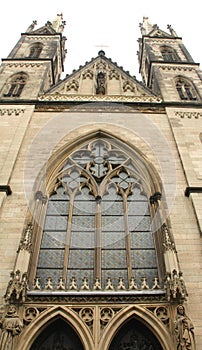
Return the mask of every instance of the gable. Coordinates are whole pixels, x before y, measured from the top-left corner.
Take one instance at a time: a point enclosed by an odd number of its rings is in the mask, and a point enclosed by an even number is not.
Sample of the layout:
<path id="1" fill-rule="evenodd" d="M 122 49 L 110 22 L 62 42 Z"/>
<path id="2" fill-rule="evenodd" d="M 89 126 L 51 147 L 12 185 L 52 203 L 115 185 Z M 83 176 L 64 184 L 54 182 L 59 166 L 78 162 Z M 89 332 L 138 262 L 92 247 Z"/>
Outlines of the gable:
<path id="1" fill-rule="evenodd" d="M 138 101 L 147 102 L 160 101 L 160 99 L 134 77 L 130 76 L 130 74 L 106 57 L 103 51 L 100 51 L 98 56 L 69 76 L 68 76 L 41 96 L 40 95 L 40 100 L 83 101 L 98 101 L 115 102 L 124 101 L 133 102 Z"/>
<path id="2" fill-rule="evenodd" d="M 174 37 L 170 34 L 158 28 L 158 26 L 156 26 L 148 35 L 151 37 L 157 37 L 168 38 L 168 37 L 172 38 Z"/>
<path id="3" fill-rule="evenodd" d="M 39 35 L 48 34 L 48 35 L 52 34 L 56 34 L 56 32 L 52 27 L 50 22 L 47 22 L 46 25 L 36 30 L 30 32 L 30 34 L 34 34 L 35 36 L 35 34 Z"/>

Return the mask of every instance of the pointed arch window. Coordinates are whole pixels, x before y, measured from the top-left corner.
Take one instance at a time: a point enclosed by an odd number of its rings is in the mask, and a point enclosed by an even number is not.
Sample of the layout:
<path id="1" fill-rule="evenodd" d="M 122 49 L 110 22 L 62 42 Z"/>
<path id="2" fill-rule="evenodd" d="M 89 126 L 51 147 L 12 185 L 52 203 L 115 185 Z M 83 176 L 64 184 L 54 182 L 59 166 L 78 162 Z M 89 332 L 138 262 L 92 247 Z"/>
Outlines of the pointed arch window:
<path id="1" fill-rule="evenodd" d="M 39 58 L 40 55 L 43 48 L 43 44 L 39 43 L 37 43 L 33 44 L 30 48 L 30 49 L 29 53 L 28 58 Z"/>
<path id="2" fill-rule="evenodd" d="M 140 164 L 134 162 L 129 154 L 123 150 L 115 143 L 103 138 L 92 141 L 75 151 L 67 158 L 58 175 L 51 186 L 49 198 L 47 204 L 44 225 L 38 245 L 39 253 L 36 271 L 31 274 L 40 279 L 43 287 L 51 275 L 56 283 L 62 278 L 68 286 L 73 286 L 77 282 L 80 288 L 83 282 L 92 286 L 97 279 L 103 286 L 106 282 L 110 288 L 111 283 L 118 284 L 125 283 L 127 287 L 134 277 L 140 284 L 143 278 L 151 288 L 153 280 L 158 277 L 157 259 L 155 246 L 155 242 L 151 228 L 151 216 L 148 201 L 148 188 L 142 179 L 145 175 L 138 170 Z M 31 262 L 32 270 L 35 268 Z"/>
<path id="3" fill-rule="evenodd" d="M 28 78 L 27 74 L 22 72 L 20 73 L 18 73 L 9 78 L 4 88 L 4 91 L 7 91 L 2 95 L 5 97 L 20 97 L 21 94 L 27 82 Z"/>
<path id="4" fill-rule="evenodd" d="M 160 50 L 161 50 L 161 55 L 162 53 L 163 60 L 167 62 L 178 61 L 180 60 L 178 55 L 176 51 L 172 48 L 168 46 L 162 46 Z"/>
<path id="5" fill-rule="evenodd" d="M 188 80 L 181 77 L 178 77 L 176 81 L 176 88 L 178 92 L 179 96 L 181 100 L 197 100 L 197 96 L 195 88 L 192 83 L 188 81 Z"/>

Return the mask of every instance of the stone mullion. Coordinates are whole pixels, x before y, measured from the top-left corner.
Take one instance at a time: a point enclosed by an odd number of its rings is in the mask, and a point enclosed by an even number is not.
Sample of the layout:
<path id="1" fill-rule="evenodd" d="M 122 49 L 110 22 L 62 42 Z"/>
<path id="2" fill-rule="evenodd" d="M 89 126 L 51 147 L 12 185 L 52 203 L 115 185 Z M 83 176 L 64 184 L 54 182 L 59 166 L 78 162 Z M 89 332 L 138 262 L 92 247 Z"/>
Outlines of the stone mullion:
<path id="1" fill-rule="evenodd" d="M 102 221 L 102 213 L 101 200 L 97 200 L 96 203 L 95 225 L 95 241 L 94 260 L 94 278 L 99 278 L 100 282 L 101 280 L 101 253 L 102 255 L 101 248 L 101 239 Z"/>
<path id="2" fill-rule="evenodd" d="M 74 201 L 77 190 L 77 189 L 72 193 L 70 195 L 70 204 L 69 208 L 68 219 L 67 228 L 65 245 L 64 258 L 63 268 L 63 272 L 62 276 L 66 284 L 67 274 L 68 264 L 70 248 L 71 232 L 72 226 L 72 222 L 74 205 Z"/>
<path id="3" fill-rule="evenodd" d="M 40 249 L 43 232 L 44 225 L 46 217 L 47 206 L 48 204 L 47 197 L 46 197 L 42 195 L 38 198 L 36 198 L 36 202 L 34 214 L 37 219 L 37 223 L 35 223 L 33 230 L 33 236 L 37 238 L 36 239 L 35 244 L 33 248 L 34 253 L 33 254 L 30 266 L 30 283 L 33 284 L 36 273 L 39 255 L 40 253 Z"/>
<path id="4" fill-rule="evenodd" d="M 126 254 L 127 270 L 128 276 L 128 280 L 129 282 L 132 276 L 132 264 L 131 249 L 130 234 L 129 230 L 128 217 L 128 211 L 127 194 L 123 191 L 121 191 L 122 196 L 123 200 L 124 212 L 124 216 L 125 232 L 125 236 Z"/>

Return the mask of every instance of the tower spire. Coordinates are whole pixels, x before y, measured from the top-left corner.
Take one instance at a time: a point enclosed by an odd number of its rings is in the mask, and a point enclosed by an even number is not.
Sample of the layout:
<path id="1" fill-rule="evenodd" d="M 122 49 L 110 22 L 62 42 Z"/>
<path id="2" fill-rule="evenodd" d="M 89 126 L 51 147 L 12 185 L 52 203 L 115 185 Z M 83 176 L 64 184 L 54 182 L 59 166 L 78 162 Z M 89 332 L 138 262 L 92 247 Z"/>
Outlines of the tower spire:
<path id="1" fill-rule="evenodd" d="M 63 14 L 61 13 L 62 14 L 57 14 L 56 18 L 51 22 L 51 25 L 54 30 L 58 33 L 59 33 L 63 32 L 64 28 L 64 27 L 66 23 L 63 19 Z"/>
<path id="2" fill-rule="evenodd" d="M 146 35 L 150 33 L 152 31 L 153 27 L 148 17 L 143 17 L 143 22 L 139 24 L 141 32 L 142 35 Z"/>

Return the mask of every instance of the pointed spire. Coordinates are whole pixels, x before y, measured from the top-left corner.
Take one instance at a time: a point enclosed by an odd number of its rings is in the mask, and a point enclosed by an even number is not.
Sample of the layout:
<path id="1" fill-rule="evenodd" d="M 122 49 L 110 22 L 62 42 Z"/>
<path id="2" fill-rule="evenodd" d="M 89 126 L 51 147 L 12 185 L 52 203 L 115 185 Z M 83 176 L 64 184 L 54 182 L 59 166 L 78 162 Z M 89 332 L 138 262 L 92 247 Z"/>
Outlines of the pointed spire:
<path id="1" fill-rule="evenodd" d="M 153 27 L 151 23 L 150 22 L 148 17 L 143 17 L 143 23 L 141 23 L 139 24 L 141 32 L 142 35 L 146 35 L 150 33 L 152 31 Z"/>
<path id="2" fill-rule="evenodd" d="M 52 28 L 57 32 L 55 33 L 59 33 L 63 32 L 64 28 L 64 27 L 66 23 L 67 22 L 63 21 L 63 14 L 61 13 L 62 14 L 57 14 L 56 18 L 51 22 L 51 23 Z"/>
<path id="3" fill-rule="evenodd" d="M 27 28 L 26 33 L 32 32 L 37 24 L 37 21 L 35 20 L 33 20 L 32 24 Z"/>

